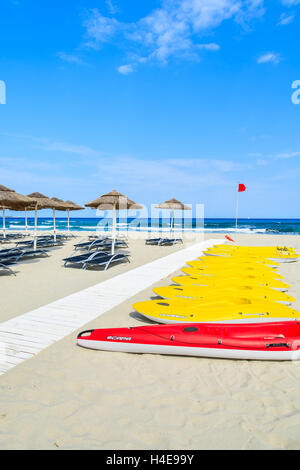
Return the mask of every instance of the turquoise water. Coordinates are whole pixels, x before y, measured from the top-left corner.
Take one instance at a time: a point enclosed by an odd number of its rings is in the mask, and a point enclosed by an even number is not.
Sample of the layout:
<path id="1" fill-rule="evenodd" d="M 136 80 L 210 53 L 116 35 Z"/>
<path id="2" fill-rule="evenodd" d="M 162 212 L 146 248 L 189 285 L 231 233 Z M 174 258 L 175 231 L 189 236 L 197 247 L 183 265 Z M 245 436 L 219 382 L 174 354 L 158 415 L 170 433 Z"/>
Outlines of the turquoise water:
<path id="1" fill-rule="evenodd" d="M 238 225 L 238 231 L 242 233 L 288 234 L 292 234 L 296 235 L 300 234 L 300 219 L 240 219 Z M 202 232 L 204 231 L 226 233 L 235 232 L 235 219 L 213 219 L 209 218 L 204 220 L 194 219 L 175 219 L 174 224 L 175 230 L 181 230 L 189 232 Z M 157 229 L 164 231 L 169 231 L 170 222 L 170 218 L 152 219 L 145 219 L 134 218 L 130 219 L 117 219 L 118 231 L 149 231 Z M 103 219 L 99 218 L 70 218 L 70 231 L 79 231 L 110 230 L 112 225 L 112 219 L 107 218 Z M 20 217 L 17 218 L 7 217 L 6 222 L 7 229 L 16 230 L 25 230 L 25 219 Z M 38 218 L 38 230 L 52 230 L 53 226 L 53 222 L 52 218 Z M 67 218 L 57 218 L 56 221 L 57 230 L 67 230 Z M 34 229 L 34 218 L 28 218 L 28 223 L 29 229 Z M 0 220 L 0 229 L 2 226 L 2 220 Z"/>

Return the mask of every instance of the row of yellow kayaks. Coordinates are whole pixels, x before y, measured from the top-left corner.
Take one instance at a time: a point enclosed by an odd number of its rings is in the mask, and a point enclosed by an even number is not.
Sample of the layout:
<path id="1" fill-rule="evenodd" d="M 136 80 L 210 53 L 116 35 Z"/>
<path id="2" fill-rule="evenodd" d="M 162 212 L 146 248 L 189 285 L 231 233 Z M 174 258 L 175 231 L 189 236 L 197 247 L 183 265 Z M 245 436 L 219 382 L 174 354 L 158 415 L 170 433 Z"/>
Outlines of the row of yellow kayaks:
<path id="1" fill-rule="evenodd" d="M 297 261 L 299 256 L 294 249 L 287 247 L 254 247 L 219 245 L 208 250 L 197 260 L 187 262 L 188 267 L 182 269 L 183 275 L 172 278 L 173 285 L 153 289 L 154 293 L 161 299 L 136 303 L 134 307 L 136 311 L 149 319 L 161 323 L 200 322 L 238 322 L 277 321 L 300 318 L 300 314 L 289 306 L 296 300 L 286 293 L 290 286 L 283 281 L 283 277 L 276 271 L 280 262 Z"/>
<path id="2" fill-rule="evenodd" d="M 271 246 L 263 247 L 241 246 L 219 245 L 208 249 L 203 253 L 207 256 L 220 257 L 236 257 L 240 258 L 257 259 L 258 256 L 267 260 L 277 262 L 294 262 L 298 260 L 299 256 L 293 248 L 280 246 L 276 247 Z"/>

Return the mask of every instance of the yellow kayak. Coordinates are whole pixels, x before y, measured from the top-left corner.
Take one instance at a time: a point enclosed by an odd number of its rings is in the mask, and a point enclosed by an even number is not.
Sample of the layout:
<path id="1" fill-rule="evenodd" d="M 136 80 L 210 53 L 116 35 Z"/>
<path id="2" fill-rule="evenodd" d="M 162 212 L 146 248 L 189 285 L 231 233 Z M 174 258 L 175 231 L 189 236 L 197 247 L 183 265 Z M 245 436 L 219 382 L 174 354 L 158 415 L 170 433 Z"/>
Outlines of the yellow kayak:
<path id="1" fill-rule="evenodd" d="M 216 245 L 207 249 L 207 251 L 215 251 L 219 250 L 234 251 L 252 251 L 256 252 L 269 251 L 273 251 L 283 253 L 289 253 L 293 252 L 294 253 L 296 252 L 295 248 L 282 246 L 250 246 L 232 245 L 228 245 L 224 244 L 222 245 Z"/>
<path id="2" fill-rule="evenodd" d="M 233 271 L 251 273 L 258 273 L 256 272 L 275 274 L 277 273 L 276 269 L 268 266 L 262 265 L 261 266 L 245 265 L 233 264 L 225 266 L 221 263 L 214 265 L 200 265 L 198 264 L 194 265 L 197 261 L 195 262 L 187 262 L 188 267 L 200 273 L 204 272 L 217 274 L 218 273 L 229 272 Z"/>
<path id="3" fill-rule="evenodd" d="M 276 277 L 272 277 L 259 273 L 256 275 L 253 274 L 228 272 L 224 276 L 218 275 L 212 275 L 192 273 L 186 277 L 191 277 L 194 279 L 198 279 L 203 285 L 219 283 L 223 283 L 227 285 L 230 285 L 235 282 L 236 279 L 238 281 L 243 280 L 247 284 L 249 281 L 250 283 L 254 282 L 258 283 L 262 281 L 267 282 L 277 281 Z"/>
<path id="4" fill-rule="evenodd" d="M 273 262 L 294 262 L 298 261 L 299 255 L 293 253 L 289 254 L 285 254 L 275 253 L 269 252 L 271 253 L 264 253 L 260 254 L 250 253 L 247 254 L 247 258 L 252 261 L 252 260 L 256 260 L 260 259 L 269 260 Z M 204 251 L 203 253 L 207 256 L 212 256 L 220 258 L 239 260 L 240 257 L 245 258 L 245 253 L 237 253 L 215 252 L 210 252 Z"/>
<path id="5" fill-rule="evenodd" d="M 254 259 L 250 260 L 249 258 L 245 258 L 241 257 L 237 259 L 229 256 L 225 257 L 201 256 L 197 260 L 189 261 L 188 264 L 193 263 L 197 263 L 201 266 L 207 265 L 208 266 L 220 265 L 227 266 L 233 265 L 244 266 L 265 266 L 275 268 L 279 267 L 280 263 L 268 260 L 269 259 Z"/>
<path id="6" fill-rule="evenodd" d="M 177 298 L 196 299 L 202 300 L 209 303 L 213 298 L 217 301 L 222 300 L 231 303 L 231 299 L 234 299 L 240 297 L 246 298 L 250 300 L 255 299 L 267 300 L 281 303 L 289 306 L 295 299 L 283 292 L 273 289 L 265 287 L 249 286 L 240 286 L 237 288 L 215 289 L 205 286 L 165 286 L 161 287 L 153 288 L 153 292 L 160 297 L 168 299 Z"/>
<path id="7" fill-rule="evenodd" d="M 263 258 L 273 259 L 275 260 L 284 261 L 297 260 L 300 255 L 297 254 L 295 249 L 288 247 L 264 246 L 266 247 L 242 246 L 237 246 L 217 245 L 219 246 L 214 246 L 204 251 L 204 254 L 208 256 L 235 257 Z"/>
<path id="8" fill-rule="evenodd" d="M 263 256 L 265 254 L 270 255 L 270 254 L 287 256 L 296 254 L 296 250 L 293 248 L 286 247 L 286 249 L 280 247 L 268 246 L 259 247 L 249 246 L 231 246 L 217 245 L 219 246 L 214 246 L 205 250 L 206 253 L 218 253 L 223 252 L 221 253 L 236 254 L 241 254 L 245 255 L 246 254 Z"/>
<path id="9" fill-rule="evenodd" d="M 300 313 L 295 310 L 283 305 L 273 302 L 266 302 L 238 305 L 225 303 L 216 304 L 215 306 L 202 304 L 196 301 L 188 300 L 172 299 L 170 300 L 161 300 L 159 301 L 153 300 L 137 303 L 132 306 L 137 312 L 149 319 L 161 323 L 211 322 L 240 322 L 283 321 L 300 318 Z"/>
<path id="10" fill-rule="evenodd" d="M 218 288 L 231 287 L 237 287 L 241 285 L 264 286 L 279 290 L 284 292 L 288 290 L 291 286 L 280 281 L 276 280 L 268 280 L 260 278 L 251 279 L 239 278 L 233 278 L 221 279 L 207 280 L 207 278 L 204 280 L 202 276 L 179 276 L 171 279 L 177 284 L 187 286 L 201 286 L 205 285 Z"/>
<path id="11" fill-rule="evenodd" d="M 203 252 L 206 254 L 224 254 L 232 256 L 252 256 L 269 257 L 270 255 L 279 256 L 293 256 L 297 255 L 296 251 L 281 251 L 274 249 L 251 250 L 231 250 L 215 248 L 210 248 L 212 249 L 207 249 Z"/>
<path id="12" fill-rule="evenodd" d="M 244 269 L 248 269 L 271 270 L 273 271 L 279 267 L 281 263 L 275 263 L 270 265 L 263 263 L 246 261 L 242 260 L 227 260 L 223 258 L 205 257 L 203 258 L 199 258 L 195 260 L 191 261 L 187 261 L 187 265 L 193 268 L 202 269 L 206 268 L 217 269 L 230 269 L 235 268 Z"/>
<path id="13" fill-rule="evenodd" d="M 182 268 L 181 271 L 188 275 L 199 277 L 200 276 L 204 278 L 210 277 L 226 279 L 229 277 L 250 278 L 250 279 L 254 278 L 258 278 L 260 277 L 266 279 L 284 279 L 284 276 L 280 275 L 275 272 L 255 271 L 240 270 L 236 269 L 228 270 L 228 269 L 223 271 L 219 270 L 210 270 L 210 272 L 204 271 L 199 270 L 195 268 Z"/>

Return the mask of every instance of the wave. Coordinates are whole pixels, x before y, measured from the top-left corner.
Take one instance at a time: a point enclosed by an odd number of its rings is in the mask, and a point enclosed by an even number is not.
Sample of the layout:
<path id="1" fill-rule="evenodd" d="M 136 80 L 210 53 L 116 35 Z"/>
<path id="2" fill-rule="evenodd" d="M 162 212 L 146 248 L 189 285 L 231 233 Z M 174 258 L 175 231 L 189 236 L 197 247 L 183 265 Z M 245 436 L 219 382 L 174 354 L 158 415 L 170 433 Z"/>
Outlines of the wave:
<path id="1" fill-rule="evenodd" d="M 300 220 L 298 219 L 240 219 L 238 229 L 236 230 L 234 219 L 205 219 L 204 224 L 202 219 L 175 219 L 174 232 L 213 233 L 233 233 L 256 234 L 283 234 L 296 235 L 300 234 Z M 127 231 L 130 232 L 153 232 L 170 233 L 170 220 L 166 218 L 153 220 L 145 218 L 143 219 L 117 219 L 117 230 L 121 232 Z M 70 218 L 70 230 L 82 232 L 87 231 L 98 231 L 107 232 L 112 229 L 112 219 L 86 218 Z M 24 218 L 7 217 L 6 222 L 7 229 L 24 231 L 26 227 Z M 53 229 L 53 219 L 38 217 L 38 231 L 49 231 Z M 56 225 L 58 230 L 67 230 L 67 218 L 56 219 Z M 28 231 L 34 231 L 34 217 L 28 218 Z M 2 224 L 2 220 L 0 220 L 0 231 Z"/>

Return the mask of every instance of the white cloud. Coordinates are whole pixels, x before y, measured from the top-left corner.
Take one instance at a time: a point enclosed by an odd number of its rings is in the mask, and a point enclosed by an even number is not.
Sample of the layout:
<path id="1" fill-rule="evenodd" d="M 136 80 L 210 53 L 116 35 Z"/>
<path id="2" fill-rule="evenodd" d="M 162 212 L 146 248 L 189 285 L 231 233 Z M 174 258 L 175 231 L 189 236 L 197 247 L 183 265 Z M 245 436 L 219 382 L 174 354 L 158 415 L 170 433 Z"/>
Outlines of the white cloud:
<path id="1" fill-rule="evenodd" d="M 59 194 L 67 188 L 70 192 L 75 187 L 80 187 L 83 178 L 70 176 L 63 168 L 56 164 L 43 163 L 39 160 L 29 162 L 29 159 L 4 159 L 0 158 L 0 171 L 2 180 L 5 181 L 7 186 L 15 189 L 19 192 L 25 194 L 39 190 L 44 193 L 46 193 L 50 196 L 55 195 L 58 196 L 58 193 L 54 194 L 55 190 L 54 188 L 60 188 Z"/>
<path id="2" fill-rule="evenodd" d="M 260 153 L 248 153 L 248 156 L 251 157 L 262 157 L 262 154 Z"/>
<path id="3" fill-rule="evenodd" d="M 259 64 L 270 63 L 277 64 L 281 61 L 281 57 L 280 54 L 272 52 L 268 52 L 268 53 L 263 54 L 257 59 L 257 63 Z"/>
<path id="4" fill-rule="evenodd" d="M 294 21 L 295 15 L 287 15 L 286 13 L 282 13 L 284 14 L 281 14 L 280 19 L 277 25 L 280 26 L 284 26 L 289 24 Z"/>
<path id="5" fill-rule="evenodd" d="M 172 57 L 196 57 L 200 48 L 215 51 L 220 47 L 215 43 L 199 45 L 199 39 L 210 33 L 212 29 L 216 28 L 224 22 L 229 20 L 245 24 L 253 18 L 260 16 L 264 13 L 263 0 L 205 0 L 161 0 L 161 6 L 155 9 L 148 15 L 133 23 L 122 23 L 113 18 L 103 16 L 98 9 L 90 10 L 89 17 L 84 23 L 89 41 L 88 45 L 94 47 L 117 36 L 122 35 L 122 46 L 127 41 L 130 46 L 137 47 L 137 53 L 133 65 L 143 62 L 150 61 L 166 62 Z"/>
<path id="6" fill-rule="evenodd" d="M 135 71 L 134 70 L 134 69 L 132 65 L 128 64 L 129 65 L 123 65 L 117 68 L 118 72 L 124 75 L 127 75 Z"/>
<path id="7" fill-rule="evenodd" d="M 249 153 L 248 156 L 251 157 L 255 157 L 256 159 L 256 164 L 261 165 L 265 165 L 269 162 L 274 162 L 275 160 L 282 159 L 287 159 L 296 157 L 300 157 L 300 152 L 295 151 L 293 152 L 285 152 L 278 154 L 273 154 L 265 155 L 265 156 L 261 153 Z"/>
<path id="8" fill-rule="evenodd" d="M 214 43 L 208 43 L 206 44 L 198 44 L 196 48 L 210 51 L 218 51 L 220 50 L 220 46 L 218 44 Z"/>
<path id="9" fill-rule="evenodd" d="M 72 144 L 64 142 L 55 141 L 45 138 L 41 138 L 28 135 L 19 134 L 11 133 L 3 133 L 4 136 L 31 142 L 34 147 L 44 150 L 49 151 L 65 153 L 70 153 L 75 155 L 79 155 L 89 157 L 95 157 L 103 154 L 87 146 L 81 145 Z"/>
<path id="10" fill-rule="evenodd" d="M 129 156 L 119 156 L 99 161 L 98 171 L 93 174 L 93 178 L 99 182 L 99 177 L 104 185 L 121 185 L 125 180 L 127 185 L 140 191 L 149 190 L 154 191 L 159 190 L 163 187 L 168 188 L 169 192 L 184 188 L 185 192 L 189 192 L 191 188 L 209 188 L 217 186 L 223 187 L 232 185 L 232 173 L 234 181 L 237 179 L 237 172 L 244 172 L 248 170 L 248 165 L 243 165 L 231 161 L 212 159 L 165 159 L 161 160 L 151 159 L 144 160 Z"/>
<path id="11" fill-rule="evenodd" d="M 44 145 L 44 149 L 48 151 L 53 151 L 58 152 L 75 154 L 85 156 L 98 156 L 101 154 L 100 153 L 89 147 L 80 145 L 75 145 L 67 143 L 61 142 L 45 142 Z"/>
<path id="12" fill-rule="evenodd" d="M 300 156 L 300 152 L 291 152 L 287 153 L 282 153 L 277 155 L 277 158 L 282 159 L 286 159 Z"/>
<path id="13" fill-rule="evenodd" d="M 114 15 L 115 14 L 119 12 L 119 7 L 111 0 L 105 0 L 105 3 L 108 10 L 110 14 Z"/>
<path id="14" fill-rule="evenodd" d="M 259 166 L 266 166 L 268 163 L 268 161 L 264 159 L 259 158 L 259 159 L 256 160 L 256 164 Z"/>
<path id="15" fill-rule="evenodd" d="M 250 10 L 257 8 L 261 4 L 261 0 L 250 1 L 243 4 L 238 0 L 166 0 L 162 2 L 162 7 L 155 10 L 149 15 L 138 22 L 138 33 L 141 39 L 152 51 L 150 56 L 162 61 L 166 60 L 172 55 L 192 52 L 196 44 L 196 37 L 204 34 L 213 28 L 217 27 L 223 22 L 230 19 L 238 20 L 245 15 L 251 15 Z"/>
<path id="16" fill-rule="evenodd" d="M 106 17 L 101 14 L 98 9 L 92 9 L 89 13 L 88 19 L 85 20 L 84 25 L 86 29 L 87 35 L 91 40 L 85 44 L 91 47 L 96 47 L 100 43 L 106 42 L 117 33 L 122 29 L 124 24 L 120 22 L 114 18 Z"/>
<path id="17" fill-rule="evenodd" d="M 300 0 L 281 0 L 281 2 L 283 5 L 292 6 L 298 5 L 300 4 Z"/>
<path id="18" fill-rule="evenodd" d="M 67 54 L 63 52 L 58 52 L 57 55 L 62 61 L 78 65 L 86 65 L 86 63 L 79 57 L 75 55 Z"/>

